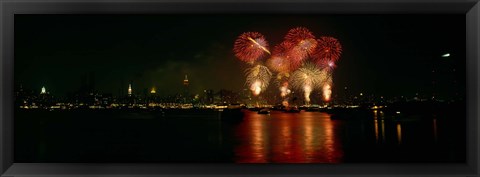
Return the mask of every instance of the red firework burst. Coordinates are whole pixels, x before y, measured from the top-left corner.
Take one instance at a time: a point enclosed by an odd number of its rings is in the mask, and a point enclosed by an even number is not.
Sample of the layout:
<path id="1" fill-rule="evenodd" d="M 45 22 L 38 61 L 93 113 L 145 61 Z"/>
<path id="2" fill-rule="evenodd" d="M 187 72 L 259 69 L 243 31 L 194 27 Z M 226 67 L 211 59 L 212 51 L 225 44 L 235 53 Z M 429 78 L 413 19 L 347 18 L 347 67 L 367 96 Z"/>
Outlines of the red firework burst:
<path id="1" fill-rule="evenodd" d="M 335 62 L 331 60 L 327 59 L 319 59 L 318 61 L 317 59 L 315 64 L 319 67 L 323 69 L 332 70 L 336 67 Z"/>
<path id="2" fill-rule="evenodd" d="M 317 40 L 318 44 L 318 45 L 315 52 L 314 51 L 313 57 L 318 66 L 326 62 L 336 62 L 339 58 L 341 54 L 342 50 L 342 46 L 338 40 L 332 37 L 321 37 L 321 38 Z M 332 64 L 326 63 L 330 65 Z"/>
<path id="3" fill-rule="evenodd" d="M 290 58 L 290 68 L 291 70 L 295 70 L 299 68 L 302 64 L 306 56 L 304 52 L 300 50 L 297 50 L 299 49 L 295 47 L 287 53 Z"/>
<path id="4" fill-rule="evenodd" d="M 295 27 L 297 28 L 290 29 L 285 37 L 285 41 L 286 40 L 298 45 L 301 41 L 308 39 L 315 39 L 315 37 L 310 30 L 304 27 Z"/>
<path id="5" fill-rule="evenodd" d="M 275 55 L 273 56 L 267 60 L 267 66 L 272 70 L 276 72 L 288 72 L 290 64 L 287 58 L 283 56 L 275 56 Z"/>
<path id="6" fill-rule="evenodd" d="M 252 64 L 257 60 L 265 55 L 265 53 L 270 53 L 268 50 L 268 43 L 265 38 L 261 33 L 255 32 L 246 32 L 239 36 L 236 41 L 235 41 L 233 50 L 235 54 L 235 55 L 238 59 L 249 63 Z"/>
<path id="7" fill-rule="evenodd" d="M 285 37 L 285 40 L 290 42 L 294 44 L 292 51 L 296 57 L 298 57 L 299 60 L 303 60 L 307 57 L 313 53 L 317 45 L 317 41 L 315 40 L 315 36 L 306 28 L 302 27 L 298 27 L 290 30 L 289 31 Z"/>
<path id="8" fill-rule="evenodd" d="M 288 41 L 284 41 L 275 47 L 272 55 L 273 57 L 271 58 L 282 58 L 284 62 L 283 63 L 282 68 L 277 72 L 289 72 L 298 68 L 301 64 L 304 57 L 302 56 L 300 51 L 296 49 L 294 44 Z"/>

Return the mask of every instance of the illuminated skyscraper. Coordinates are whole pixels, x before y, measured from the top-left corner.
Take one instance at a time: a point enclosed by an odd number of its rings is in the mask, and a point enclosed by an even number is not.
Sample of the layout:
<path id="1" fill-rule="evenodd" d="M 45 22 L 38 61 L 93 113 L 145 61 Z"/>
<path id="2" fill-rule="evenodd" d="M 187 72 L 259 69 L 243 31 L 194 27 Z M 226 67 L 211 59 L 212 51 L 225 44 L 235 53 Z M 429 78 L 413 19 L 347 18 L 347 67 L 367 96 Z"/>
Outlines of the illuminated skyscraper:
<path id="1" fill-rule="evenodd" d="M 46 94 L 46 88 L 43 86 L 41 90 L 41 94 Z"/>
<path id="2" fill-rule="evenodd" d="M 185 75 L 185 79 L 183 81 L 184 86 L 187 87 L 188 87 L 189 83 L 189 81 L 187 75 Z"/>
<path id="3" fill-rule="evenodd" d="M 128 91 L 128 95 L 131 96 L 132 95 L 132 91 L 131 84 L 129 84 Z"/>
<path id="4" fill-rule="evenodd" d="M 150 92 L 151 94 L 155 94 L 156 92 L 155 88 L 153 86 Z"/>
<path id="5" fill-rule="evenodd" d="M 189 102 L 187 101 L 189 96 L 189 91 L 188 87 L 189 85 L 189 81 L 187 75 L 185 75 L 185 79 L 183 81 L 184 88 L 183 99 L 184 103 L 185 103 Z"/>

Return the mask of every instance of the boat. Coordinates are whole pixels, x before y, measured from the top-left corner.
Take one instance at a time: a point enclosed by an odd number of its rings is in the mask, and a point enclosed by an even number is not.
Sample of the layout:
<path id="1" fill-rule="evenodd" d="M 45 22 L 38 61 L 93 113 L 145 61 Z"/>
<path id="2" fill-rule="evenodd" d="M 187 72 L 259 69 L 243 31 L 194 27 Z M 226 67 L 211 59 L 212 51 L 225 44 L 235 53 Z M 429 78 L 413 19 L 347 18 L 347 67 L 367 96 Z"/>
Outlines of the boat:
<path id="1" fill-rule="evenodd" d="M 291 107 L 286 109 L 285 108 L 284 112 L 289 113 L 299 113 L 301 110 L 296 107 Z"/>
<path id="2" fill-rule="evenodd" d="M 270 110 L 266 108 L 260 110 L 259 109 L 258 114 L 269 114 L 270 112 Z"/>
<path id="3" fill-rule="evenodd" d="M 320 108 L 316 107 L 310 107 L 305 110 L 307 112 L 319 112 L 320 110 Z"/>
<path id="4" fill-rule="evenodd" d="M 248 108 L 248 110 L 253 111 L 257 111 L 257 112 L 261 110 L 263 108 L 258 107 L 254 107 L 252 108 Z"/>

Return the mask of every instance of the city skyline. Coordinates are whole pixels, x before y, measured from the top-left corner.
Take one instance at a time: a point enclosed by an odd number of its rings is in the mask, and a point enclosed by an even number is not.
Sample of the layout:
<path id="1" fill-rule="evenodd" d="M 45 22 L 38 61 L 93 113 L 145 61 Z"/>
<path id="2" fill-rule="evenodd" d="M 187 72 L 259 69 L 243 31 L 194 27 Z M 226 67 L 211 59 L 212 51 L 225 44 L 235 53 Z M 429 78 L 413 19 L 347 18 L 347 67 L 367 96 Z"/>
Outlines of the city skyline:
<path id="1" fill-rule="evenodd" d="M 126 92 L 125 85 L 132 84 L 136 91 L 154 87 L 157 93 L 173 94 L 183 87 L 183 77 L 188 74 L 191 93 L 201 93 L 204 89 L 240 91 L 247 88 L 244 83 L 243 71 L 246 65 L 236 60 L 232 50 L 234 39 L 244 31 L 259 31 L 266 35 L 271 44 L 279 42 L 289 27 L 306 26 L 316 35 L 333 35 L 341 40 L 344 51 L 334 73 L 333 95 L 341 93 L 346 87 L 353 93 L 370 93 L 387 96 L 413 95 L 417 93 L 424 95 L 433 92 L 432 82 L 439 82 L 435 88 L 439 95 L 446 95 L 453 91 L 451 80 L 458 82 L 460 95 L 464 95 L 465 75 L 455 74 L 449 71 L 455 69 L 458 74 L 464 72 L 465 40 L 464 21 L 459 20 L 463 16 L 427 15 L 397 16 L 393 15 L 379 16 L 372 15 L 354 16 L 343 15 L 331 16 L 319 15 L 311 16 L 293 15 L 289 16 L 255 15 L 227 15 L 222 17 L 205 15 L 196 16 L 180 15 L 169 17 L 160 15 L 146 16 L 139 15 L 135 16 L 73 16 L 69 15 L 37 16 L 20 15 L 16 22 L 15 84 L 31 88 L 47 87 L 53 93 L 61 95 L 77 91 L 82 87 L 83 77 L 93 77 L 94 89 L 101 93 L 111 93 L 119 96 Z M 43 26 L 38 29 L 38 33 L 27 34 L 28 27 L 37 24 L 38 18 L 42 19 Z M 447 58 L 440 57 L 446 53 L 452 54 Z M 435 70 L 444 72 L 434 76 Z"/>

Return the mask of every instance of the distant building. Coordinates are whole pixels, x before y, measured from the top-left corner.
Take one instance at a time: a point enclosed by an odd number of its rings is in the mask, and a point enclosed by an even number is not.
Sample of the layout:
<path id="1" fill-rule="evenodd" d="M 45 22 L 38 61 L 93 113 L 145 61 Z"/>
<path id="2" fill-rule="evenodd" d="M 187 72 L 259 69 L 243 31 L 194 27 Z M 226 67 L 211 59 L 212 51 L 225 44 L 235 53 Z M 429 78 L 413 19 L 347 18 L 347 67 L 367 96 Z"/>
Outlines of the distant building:
<path id="1" fill-rule="evenodd" d="M 131 96 L 132 94 L 132 89 L 131 84 L 129 84 L 128 89 L 128 96 Z"/>
<path id="2" fill-rule="evenodd" d="M 41 93 L 39 94 L 46 94 L 47 92 L 46 93 L 46 88 L 43 86 L 41 89 Z"/>
<path id="3" fill-rule="evenodd" d="M 187 86 L 188 88 L 189 82 L 187 75 L 185 75 L 185 79 L 183 80 L 183 84 L 186 88 Z"/>
<path id="4" fill-rule="evenodd" d="M 203 103 L 206 104 L 213 104 L 214 102 L 214 91 L 211 89 L 206 89 L 208 90 L 204 90 L 204 94 Z"/>
<path id="5" fill-rule="evenodd" d="M 189 82 L 188 77 L 189 76 L 185 75 L 185 79 L 183 81 L 184 88 L 183 97 L 183 103 L 187 103 L 190 102 L 189 95 L 190 95 L 189 90 Z"/>

